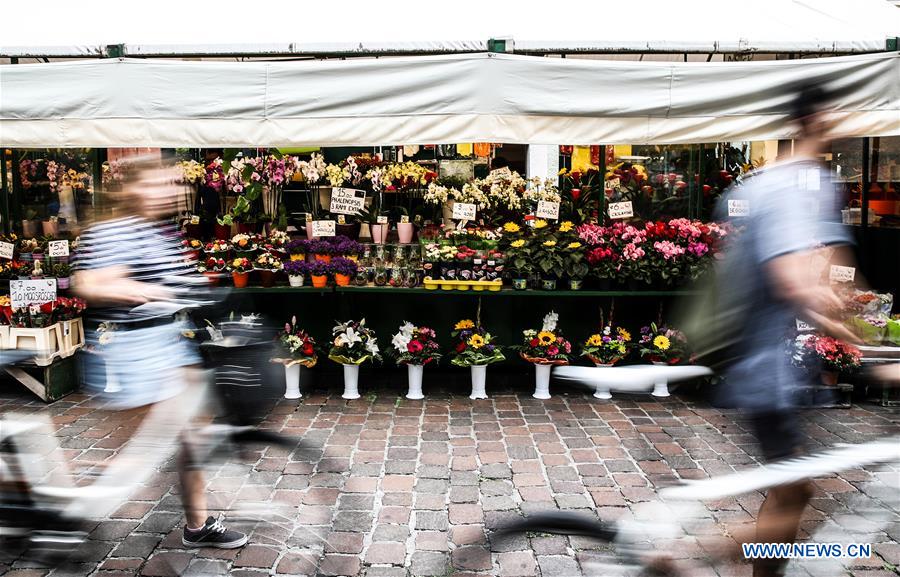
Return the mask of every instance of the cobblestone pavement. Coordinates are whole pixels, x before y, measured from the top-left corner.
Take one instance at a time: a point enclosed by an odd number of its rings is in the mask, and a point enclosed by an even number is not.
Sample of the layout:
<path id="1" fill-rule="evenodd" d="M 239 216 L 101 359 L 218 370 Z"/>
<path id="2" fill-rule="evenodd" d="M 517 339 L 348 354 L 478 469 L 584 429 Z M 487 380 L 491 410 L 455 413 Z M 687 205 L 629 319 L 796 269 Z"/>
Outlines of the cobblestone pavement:
<path id="1" fill-rule="evenodd" d="M 265 426 L 305 438 L 317 450 L 302 452 L 271 448 L 248 451 L 208 470 L 211 509 L 230 510 L 238 504 L 269 503 L 259 513 L 267 522 L 236 521 L 232 510 L 230 524 L 251 533 L 250 545 L 238 551 L 184 550 L 179 540 L 182 521 L 176 474 L 165 467 L 113 514 L 95 526 L 80 553 L 81 562 L 51 575 L 118 575 L 230 574 L 250 577 L 275 574 L 386 577 L 410 575 L 540 575 L 545 576 L 606 575 L 589 567 L 609 554 L 600 545 L 582 538 L 532 534 L 492 547 L 486 544 L 486 532 L 511 516 L 547 508 L 582 510 L 608 520 L 629 516 L 637 505 L 654 499 L 657 489 L 677 481 L 723 474 L 756 462 L 754 441 L 733 413 L 709 408 L 705 402 L 675 397 L 660 401 L 645 396 L 601 401 L 577 393 L 541 401 L 508 392 L 475 402 L 461 396 L 441 396 L 413 402 L 382 390 L 354 402 L 320 394 L 292 402 L 281 401 L 270 414 Z M 117 413 L 91 409 L 89 397 L 74 394 L 46 408 L 25 395 L 8 389 L 0 398 L 0 410 L 48 410 L 53 416 L 66 458 L 85 472 L 116 455 L 140 417 L 139 412 Z M 899 490 L 896 467 L 880 466 L 815 481 L 816 493 L 801 529 L 804 537 L 826 518 L 838 520 L 881 495 Z M 865 441 L 894 430 L 900 422 L 898 412 L 867 404 L 850 409 L 813 411 L 804 418 L 812 446 Z M 900 561 L 900 521 L 869 537 L 877 554 L 852 568 L 853 576 L 880 577 L 895 575 Z M 760 493 L 705 504 L 708 518 L 715 523 L 751 522 L 762 499 Z M 20 577 L 45 575 L 8 551 L 1 556 L 0 573 Z M 701 558 L 705 551 L 694 541 L 676 552 L 684 558 Z M 733 570 L 698 570 L 697 575 L 751 575 L 746 565 Z"/>

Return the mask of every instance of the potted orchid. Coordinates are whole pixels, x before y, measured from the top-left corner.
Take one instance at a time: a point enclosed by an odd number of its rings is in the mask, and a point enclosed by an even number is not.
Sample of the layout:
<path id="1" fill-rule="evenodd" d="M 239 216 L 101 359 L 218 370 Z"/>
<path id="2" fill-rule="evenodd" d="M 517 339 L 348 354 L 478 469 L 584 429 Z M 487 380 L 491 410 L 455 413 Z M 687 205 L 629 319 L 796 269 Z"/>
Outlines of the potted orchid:
<path id="1" fill-rule="evenodd" d="M 631 342 L 631 334 L 625 329 L 621 327 L 614 327 L 610 322 L 598 333 L 591 335 L 584 343 L 581 348 L 581 354 L 586 357 L 598 367 L 611 367 L 625 357 L 633 346 Z M 611 395 L 609 386 L 598 382 L 594 397 L 602 399 L 610 399 Z"/>
<path id="2" fill-rule="evenodd" d="M 346 399 L 356 399 L 360 397 L 358 390 L 358 382 L 359 366 L 363 363 L 369 361 L 380 361 L 381 357 L 376 337 L 373 331 L 365 326 L 365 319 L 358 321 L 350 321 L 343 323 L 338 323 L 333 329 L 333 344 L 329 353 L 329 359 L 343 365 L 344 375 L 344 392 L 342 397 Z"/>
<path id="3" fill-rule="evenodd" d="M 275 360 L 285 365 L 286 391 L 284 397 L 290 399 L 296 399 L 301 398 L 301 367 L 309 369 L 315 366 L 317 362 L 316 343 L 314 339 L 298 326 L 296 316 L 293 316 L 290 323 L 285 324 L 284 331 L 279 334 L 279 342 L 287 357 Z"/>
<path id="4" fill-rule="evenodd" d="M 293 287 L 301 287 L 304 283 L 304 278 L 308 271 L 308 264 L 302 260 L 291 260 L 284 262 L 283 267 L 285 272 L 288 276 L 289 285 Z"/>
<path id="5" fill-rule="evenodd" d="M 393 354 L 398 364 L 406 364 L 408 371 L 408 390 L 405 398 L 412 399 L 422 399 L 422 380 L 424 366 L 432 362 L 437 362 L 441 356 L 434 329 L 423 326 L 418 327 L 408 322 L 404 321 L 399 330 L 392 338 Z"/>
<path id="6" fill-rule="evenodd" d="M 451 364 L 462 367 L 469 367 L 471 371 L 472 387 L 470 399 L 488 398 L 485 389 L 486 371 L 487 365 L 505 360 L 501 347 L 494 342 L 494 337 L 480 325 L 469 319 L 464 319 L 456 323 L 451 335 L 456 342 L 451 353 Z"/>
<path id="7" fill-rule="evenodd" d="M 571 351 L 571 344 L 562 335 L 558 328 L 558 314 L 552 311 L 543 318 L 541 330 L 528 329 L 523 331 L 524 343 L 517 347 L 521 358 L 535 365 L 536 374 L 535 389 L 533 398 L 544 399 L 550 399 L 549 384 L 552 365 L 563 365 L 568 364 Z"/>

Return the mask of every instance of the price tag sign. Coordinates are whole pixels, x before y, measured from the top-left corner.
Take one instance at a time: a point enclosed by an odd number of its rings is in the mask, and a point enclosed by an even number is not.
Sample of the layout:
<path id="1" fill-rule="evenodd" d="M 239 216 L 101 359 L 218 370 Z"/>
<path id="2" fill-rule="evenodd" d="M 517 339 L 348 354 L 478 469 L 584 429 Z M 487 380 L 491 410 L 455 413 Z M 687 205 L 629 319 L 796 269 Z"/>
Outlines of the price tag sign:
<path id="1" fill-rule="evenodd" d="M 388 224 L 388 216 L 384 215 L 380 216 L 377 216 L 376 221 L 377 224 Z"/>
<path id="2" fill-rule="evenodd" d="M 477 209 L 476 205 L 473 203 L 461 203 L 457 202 L 453 204 L 452 214 L 452 218 L 460 220 L 474 221 L 476 217 Z"/>
<path id="3" fill-rule="evenodd" d="M 49 255 L 51 258 L 56 257 L 61 257 L 70 255 L 69 248 L 69 244 L 67 240 L 59 240 L 55 241 L 49 241 Z"/>
<path id="4" fill-rule="evenodd" d="M 560 203 L 556 202 L 539 200 L 535 214 L 539 218 L 554 220 L 558 220 L 559 216 Z"/>
<path id="5" fill-rule="evenodd" d="M 337 224 L 342 225 L 346 224 L 346 219 L 344 214 L 339 214 L 337 218 Z"/>
<path id="6" fill-rule="evenodd" d="M 633 206 L 631 201 L 625 201 L 623 202 L 610 203 L 608 206 L 608 214 L 611 219 L 620 219 L 633 217 Z"/>
<path id="7" fill-rule="evenodd" d="M 835 265 L 831 265 L 829 273 L 829 278 L 831 282 L 840 283 L 853 282 L 855 275 L 855 267 L 850 267 Z"/>
<path id="8" fill-rule="evenodd" d="M 200 219 L 199 215 L 192 215 L 190 219 L 190 224 L 195 225 L 199 225 L 200 223 Z"/>
<path id="9" fill-rule="evenodd" d="M 11 306 L 14 308 L 23 308 L 33 305 L 37 305 L 55 301 L 57 297 L 57 282 L 55 278 L 49 279 L 27 280 L 10 280 L 10 292 Z"/>
<path id="10" fill-rule="evenodd" d="M 335 236 L 336 224 L 334 220 L 318 220 L 312 222 L 312 232 L 314 237 L 328 237 Z"/>
<path id="11" fill-rule="evenodd" d="M 795 319 L 796 323 L 796 330 L 799 332 L 806 332 L 815 331 L 814 327 L 803 321 L 799 319 Z"/>
<path id="12" fill-rule="evenodd" d="M 736 199 L 730 199 L 727 201 L 728 217 L 744 217 L 749 216 L 750 209 L 748 200 Z"/>
<path id="13" fill-rule="evenodd" d="M 365 200 L 365 191 L 361 190 L 346 188 L 332 188 L 330 207 L 329 211 L 336 214 L 351 215 L 356 215 L 364 208 Z"/>
<path id="14" fill-rule="evenodd" d="M 0 242 L 0 258 L 12 260 L 15 246 L 11 243 L 4 242 Z"/>
<path id="15" fill-rule="evenodd" d="M 407 224 L 411 221 L 409 221 L 409 216 L 407 215 L 401 215 L 400 219 L 400 223 Z"/>
<path id="16" fill-rule="evenodd" d="M 605 188 L 608 189 L 613 189 L 613 190 L 620 186 L 620 178 L 617 177 L 612 179 L 608 180 L 605 181 Z"/>

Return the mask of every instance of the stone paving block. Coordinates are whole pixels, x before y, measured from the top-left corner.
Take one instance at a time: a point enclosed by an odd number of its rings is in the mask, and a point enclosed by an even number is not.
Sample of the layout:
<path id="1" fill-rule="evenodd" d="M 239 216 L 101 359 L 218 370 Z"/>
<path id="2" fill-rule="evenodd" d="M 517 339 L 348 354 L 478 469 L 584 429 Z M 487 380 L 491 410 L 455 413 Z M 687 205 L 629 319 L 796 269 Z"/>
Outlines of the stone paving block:
<path id="1" fill-rule="evenodd" d="M 190 553 L 174 552 L 161 552 L 151 556 L 142 569 L 140 574 L 150 577 L 173 577 L 182 574 L 188 566 L 194 556 Z"/>
<path id="2" fill-rule="evenodd" d="M 372 541 L 391 541 L 404 542 L 409 536 L 410 530 L 408 526 L 402 525 L 378 524 L 372 534 Z"/>
<path id="3" fill-rule="evenodd" d="M 159 543 L 162 539 L 157 535 L 130 535 L 123 541 L 118 544 L 112 553 L 112 557 L 133 557 L 146 559 Z"/>
<path id="4" fill-rule="evenodd" d="M 405 562 L 406 550 L 405 544 L 396 542 L 375 542 L 368 546 L 366 553 L 365 562 L 369 564 L 384 564 L 401 565 Z"/>
<path id="5" fill-rule="evenodd" d="M 546 576 L 557 576 L 576 577 L 582 575 L 577 563 L 574 558 L 567 556 L 557 555 L 537 556 L 537 562 L 540 568 L 541 575 Z"/>
<path id="6" fill-rule="evenodd" d="M 246 567 L 269 568 L 273 566 L 279 555 L 279 551 L 272 547 L 249 544 L 241 549 L 234 562 L 234 567 Z"/>
<path id="7" fill-rule="evenodd" d="M 325 547 L 325 551 L 331 553 L 337 553 L 358 554 L 362 551 L 363 545 L 364 533 L 360 532 L 334 532 L 329 535 Z"/>
<path id="8" fill-rule="evenodd" d="M 360 565 L 360 561 L 357 556 L 336 554 L 326 554 L 319 565 L 319 574 L 327 576 L 354 576 L 359 573 Z"/>
<path id="9" fill-rule="evenodd" d="M 444 531 L 448 529 L 448 513 L 445 511 L 415 511 L 414 520 L 415 518 L 415 528 L 425 530 L 435 530 Z"/>
<path id="10" fill-rule="evenodd" d="M 449 557 L 446 553 L 423 551 L 417 551 L 412 554 L 410 568 L 412 575 L 427 577 L 448 575 Z"/>
<path id="11" fill-rule="evenodd" d="M 500 577 L 533 577 L 536 573 L 537 565 L 533 551 L 512 551 L 499 554 Z"/>

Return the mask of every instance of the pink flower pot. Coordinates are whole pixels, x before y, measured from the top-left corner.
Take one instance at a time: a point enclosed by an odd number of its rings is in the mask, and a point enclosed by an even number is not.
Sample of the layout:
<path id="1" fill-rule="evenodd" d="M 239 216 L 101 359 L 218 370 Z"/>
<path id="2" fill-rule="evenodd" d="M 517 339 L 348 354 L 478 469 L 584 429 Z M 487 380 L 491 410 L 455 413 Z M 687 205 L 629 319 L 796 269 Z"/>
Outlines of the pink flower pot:
<path id="1" fill-rule="evenodd" d="M 388 235 L 389 229 L 389 224 L 372 224 L 370 226 L 373 242 L 377 244 L 384 244 Z"/>
<path id="2" fill-rule="evenodd" d="M 413 223 L 397 223 L 398 230 L 399 242 L 402 244 L 408 244 L 412 242 L 413 237 L 415 229 Z"/>

